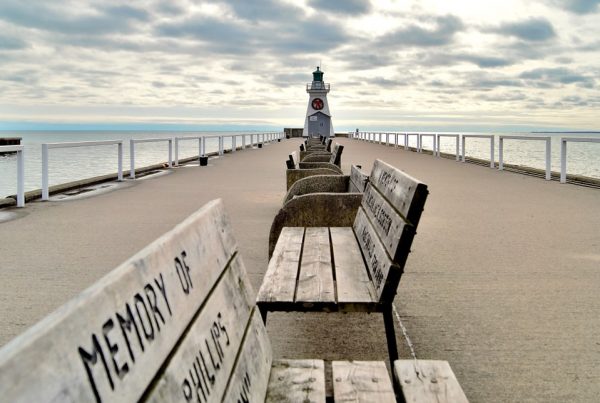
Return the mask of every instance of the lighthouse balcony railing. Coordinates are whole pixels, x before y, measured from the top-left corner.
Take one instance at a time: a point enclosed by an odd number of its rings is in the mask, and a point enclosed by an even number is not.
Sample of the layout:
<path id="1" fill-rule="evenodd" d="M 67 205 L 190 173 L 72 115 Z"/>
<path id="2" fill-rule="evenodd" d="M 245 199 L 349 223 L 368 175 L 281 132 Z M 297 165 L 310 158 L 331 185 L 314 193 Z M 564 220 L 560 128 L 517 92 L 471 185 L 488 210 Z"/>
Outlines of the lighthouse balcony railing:
<path id="1" fill-rule="evenodd" d="M 320 90 L 329 91 L 330 89 L 330 84 L 328 83 L 320 82 L 314 81 L 316 82 L 308 83 L 307 84 L 306 89 L 309 90 Z"/>

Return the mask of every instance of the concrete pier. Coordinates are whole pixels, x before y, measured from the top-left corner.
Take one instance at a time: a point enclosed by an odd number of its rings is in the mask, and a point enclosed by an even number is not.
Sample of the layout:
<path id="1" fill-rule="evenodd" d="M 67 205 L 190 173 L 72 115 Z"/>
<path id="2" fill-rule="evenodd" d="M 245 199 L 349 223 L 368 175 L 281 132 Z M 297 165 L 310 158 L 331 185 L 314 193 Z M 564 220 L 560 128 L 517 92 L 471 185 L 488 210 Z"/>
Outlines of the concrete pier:
<path id="1" fill-rule="evenodd" d="M 470 402 L 596 402 L 600 390 L 600 190 L 576 186 L 426 155 L 380 145 L 335 138 L 345 146 L 342 167 L 348 173 L 352 164 L 360 164 L 367 173 L 377 157 L 428 183 L 430 193 L 395 304 L 418 359 L 448 359 Z M 92 197 L 54 202 L 34 202 L 15 212 L 16 219 L 0 223 L 0 346 L 25 330 L 212 199 L 221 197 L 230 215 L 242 255 L 255 288 L 259 286 L 266 268 L 269 227 L 285 195 L 285 161 L 289 152 L 298 148 L 301 139 L 292 139 L 211 159 L 207 167 L 190 166 L 172 169 L 168 175 L 128 182 L 119 189 Z M 380 315 L 271 314 L 268 326 L 276 357 L 383 360 L 388 356 Z M 401 357 L 411 357 L 400 328 L 396 328 Z"/>

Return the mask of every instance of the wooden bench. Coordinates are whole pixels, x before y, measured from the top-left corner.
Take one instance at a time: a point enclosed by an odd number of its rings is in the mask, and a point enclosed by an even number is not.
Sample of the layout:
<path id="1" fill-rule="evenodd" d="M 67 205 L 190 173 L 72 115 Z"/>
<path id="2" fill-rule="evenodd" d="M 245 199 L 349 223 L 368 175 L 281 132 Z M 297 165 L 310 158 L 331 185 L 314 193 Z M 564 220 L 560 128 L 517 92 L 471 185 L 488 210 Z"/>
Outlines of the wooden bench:
<path id="1" fill-rule="evenodd" d="M 75 298 L 0 350 L 0 397 L 7 402 L 105 402 L 163 401 L 234 402 L 325 401 L 325 374 L 323 360 L 274 360 L 267 332 L 252 298 L 253 293 L 221 200 L 211 202 Z M 342 361 L 332 363 L 334 400 L 345 401 L 350 397 L 364 401 L 395 401 L 392 383 L 383 362 L 353 362 Z"/>
<path id="2" fill-rule="evenodd" d="M 304 143 L 300 145 L 300 150 L 301 152 L 305 151 L 316 150 L 324 150 L 330 152 L 331 150 L 331 145 L 333 140 L 330 138 L 325 142 L 315 143 L 311 143 L 310 146 L 307 139 Z"/>
<path id="3" fill-rule="evenodd" d="M 137 401 L 258 402 L 303 401 L 325 402 L 325 373 L 323 360 L 274 360 L 266 329 L 252 300 L 252 290 L 222 202 L 218 200 L 210 203 L 111 272 L 91 287 L 2 348 L 0 354 L 0 400 L 10 402 L 130 402 Z M 395 398 L 392 384 L 383 361 L 333 361 L 333 401 L 393 402 Z M 467 400 L 443 400 L 449 390 L 455 393 L 457 382 L 448 366 L 433 365 L 426 361 L 402 360 L 395 363 L 396 376 L 408 401 L 447 401 L 462 402 Z"/>
<path id="4" fill-rule="evenodd" d="M 290 187 L 284 199 L 284 204 L 295 197 L 312 193 L 363 193 L 368 181 L 368 175 L 360 171 L 360 167 L 352 164 L 350 175 L 318 175 L 306 177 L 298 180 Z"/>
<path id="5" fill-rule="evenodd" d="M 307 177 L 317 175 L 341 175 L 344 173 L 341 169 L 335 162 L 340 163 L 343 146 L 339 146 L 336 150 L 334 146 L 334 153 L 329 157 L 330 161 L 333 159 L 334 163 L 328 162 L 303 162 L 299 161 L 297 152 L 295 151 L 290 154 L 286 164 L 287 168 L 286 173 L 286 187 L 287 191 L 297 180 Z"/>
<path id="6" fill-rule="evenodd" d="M 291 311 L 348 312 L 352 311 L 379 312 L 383 314 L 389 354 L 391 364 L 398 358 L 392 311 L 392 305 L 428 193 L 426 185 L 384 162 L 376 160 L 352 226 L 342 227 L 316 222 L 308 213 L 305 218 L 308 225 L 283 228 L 273 249 L 266 274 L 257 296 L 257 304 L 266 323 L 267 315 L 269 311 Z M 294 202 L 302 196 L 290 201 Z"/>
<path id="7" fill-rule="evenodd" d="M 286 166 L 291 169 L 296 168 L 309 168 L 307 163 L 314 162 L 319 162 L 333 164 L 340 168 L 341 162 L 341 157 L 344 146 L 337 144 L 334 147 L 332 152 L 320 151 L 310 151 L 300 152 L 300 156 L 298 159 L 298 153 L 295 151 L 290 154 Z"/>

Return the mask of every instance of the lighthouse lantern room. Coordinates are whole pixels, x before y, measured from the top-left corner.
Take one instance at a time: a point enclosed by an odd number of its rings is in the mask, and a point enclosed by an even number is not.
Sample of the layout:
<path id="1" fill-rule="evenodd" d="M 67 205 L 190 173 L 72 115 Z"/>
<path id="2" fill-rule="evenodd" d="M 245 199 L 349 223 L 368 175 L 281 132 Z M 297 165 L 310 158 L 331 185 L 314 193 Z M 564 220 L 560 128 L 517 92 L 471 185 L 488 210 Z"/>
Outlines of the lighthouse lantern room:
<path id="1" fill-rule="evenodd" d="M 313 72 L 313 79 L 312 83 L 308 83 L 306 90 L 309 94 L 309 98 L 304 127 L 303 132 L 303 137 L 318 137 L 323 136 L 327 138 L 335 136 L 326 94 L 330 92 L 330 84 L 323 82 L 323 73 L 318 66 L 316 71 Z"/>

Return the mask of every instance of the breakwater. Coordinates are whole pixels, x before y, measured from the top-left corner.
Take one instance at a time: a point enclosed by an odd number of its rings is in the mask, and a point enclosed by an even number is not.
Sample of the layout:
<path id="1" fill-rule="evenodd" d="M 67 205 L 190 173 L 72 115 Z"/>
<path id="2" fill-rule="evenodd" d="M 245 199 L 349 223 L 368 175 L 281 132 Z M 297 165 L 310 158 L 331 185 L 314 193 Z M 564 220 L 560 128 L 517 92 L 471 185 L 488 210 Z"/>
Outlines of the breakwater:
<path id="1" fill-rule="evenodd" d="M 231 132 L 218 134 L 208 133 L 178 133 L 183 135 L 175 137 L 164 132 L 162 138 L 154 138 L 158 133 L 146 133 L 145 137 L 137 133 L 130 133 L 129 147 L 123 147 L 123 140 L 119 139 L 89 140 L 78 142 L 57 142 L 43 143 L 32 141 L 27 148 L 28 167 L 38 169 L 30 169 L 25 177 L 25 201 L 30 201 L 40 197 L 47 199 L 49 194 L 68 191 L 86 186 L 114 180 L 121 180 L 125 175 L 134 178 L 137 174 L 197 160 L 202 156 L 214 156 L 250 147 L 260 148 L 265 143 L 280 140 L 284 135 L 279 132 L 255 133 L 244 133 Z M 7 189 L 15 189 L 19 179 L 14 171 L 12 176 L 9 168 L 15 166 L 9 158 L 0 159 L 0 169 L 9 174 L 0 177 L 0 196 L 8 196 L 0 201 L 0 207 L 14 206 L 17 195 L 8 194 Z M 131 169 L 126 171 L 122 169 L 124 160 L 129 160 Z M 44 140 L 57 140 L 53 137 L 40 137 Z M 105 133 L 114 138 L 116 133 Z M 111 148 L 118 145 L 118 152 Z M 168 159 L 166 144 L 168 140 Z"/>

